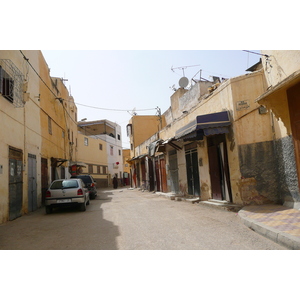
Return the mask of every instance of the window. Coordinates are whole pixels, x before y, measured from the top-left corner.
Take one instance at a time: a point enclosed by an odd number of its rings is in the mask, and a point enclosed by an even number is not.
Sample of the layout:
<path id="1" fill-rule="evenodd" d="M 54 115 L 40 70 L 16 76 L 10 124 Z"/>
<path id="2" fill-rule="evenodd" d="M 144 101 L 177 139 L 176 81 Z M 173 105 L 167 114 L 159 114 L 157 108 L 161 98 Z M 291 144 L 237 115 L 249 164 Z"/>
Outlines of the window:
<path id="1" fill-rule="evenodd" d="M 119 150 L 119 156 L 121 156 L 121 150 Z"/>
<path id="2" fill-rule="evenodd" d="M 119 141 L 121 139 L 120 136 L 120 134 L 117 135 Z"/>
<path id="3" fill-rule="evenodd" d="M 132 124 L 128 124 L 127 127 L 127 135 L 129 138 L 132 134 Z"/>
<path id="4" fill-rule="evenodd" d="M 88 146 L 88 138 L 85 137 L 84 140 L 84 145 L 87 146 Z"/>
<path id="5" fill-rule="evenodd" d="M 51 118 L 52 117 L 48 116 L 48 131 L 51 136 L 52 134 L 52 125 Z"/>
<path id="6" fill-rule="evenodd" d="M 99 150 L 103 150 L 103 145 L 101 144 L 99 144 Z"/>
<path id="7" fill-rule="evenodd" d="M 5 70 L 0 66 L 0 92 L 2 95 L 4 97 L 11 102 L 13 102 L 14 98 L 13 97 L 14 86 L 14 82 L 13 80 Z"/>
<path id="8" fill-rule="evenodd" d="M 27 100 L 24 99 L 25 92 L 28 91 L 24 81 L 24 77 L 20 70 L 18 69 L 10 59 L 0 59 L 0 94 L 10 102 L 16 107 L 24 107 L 25 103 L 29 98 L 29 97 L 26 98 Z M 25 95 L 29 96 L 29 94 Z"/>

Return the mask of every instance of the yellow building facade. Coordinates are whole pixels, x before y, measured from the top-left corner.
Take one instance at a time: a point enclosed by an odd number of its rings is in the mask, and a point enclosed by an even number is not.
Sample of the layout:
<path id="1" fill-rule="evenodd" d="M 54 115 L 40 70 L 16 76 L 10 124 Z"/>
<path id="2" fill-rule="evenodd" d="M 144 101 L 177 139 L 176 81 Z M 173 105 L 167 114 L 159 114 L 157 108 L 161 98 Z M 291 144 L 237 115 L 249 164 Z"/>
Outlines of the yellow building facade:
<path id="1" fill-rule="evenodd" d="M 278 102 L 278 98 L 273 96 L 282 93 L 280 87 L 281 81 L 270 91 L 270 81 L 278 82 L 278 71 L 287 76 L 285 80 L 290 80 L 288 87 L 296 83 L 299 78 L 298 72 L 300 68 L 295 66 L 299 60 L 299 52 L 287 53 L 286 58 L 288 62 L 286 69 L 283 63 L 285 55 L 281 52 L 277 59 L 278 54 L 275 50 L 272 60 L 278 62 L 282 60 L 281 65 L 276 67 L 276 77 L 270 79 L 270 70 L 263 66 L 269 67 L 268 63 L 264 62 L 252 72 L 247 74 L 221 81 L 217 84 L 211 82 L 211 87 L 202 92 L 196 84 L 188 90 L 178 89 L 171 97 L 171 107 L 166 113 L 167 125 L 161 130 L 135 148 L 138 158 L 136 162 L 141 169 L 136 173 L 142 178 L 147 178 L 146 186 L 151 190 L 151 175 L 159 181 L 165 180 L 167 186 L 166 192 L 185 197 L 197 197 L 201 200 L 216 200 L 241 205 L 272 203 L 283 204 L 288 206 L 297 207 L 299 200 L 299 190 L 297 180 L 295 181 L 295 165 L 293 143 L 287 133 L 293 131 L 288 116 L 291 110 Z M 291 99 L 296 97 L 297 91 L 290 90 Z M 154 181 L 154 191 L 159 186 Z M 170 115 L 176 115 L 176 119 L 171 119 Z M 165 167 L 160 165 L 161 160 L 165 163 Z M 193 103 L 189 108 L 185 103 Z M 155 170 L 150 174 L 152 166 Z M 162 175 L 165 169 L 165 179 Z M 292 75 L 288 74 L 293 71 Z"/>
<path id="2" fill-rule="evenodd" d="M 0 223 L 14 219 L 24 214 L 35 210 L 43 205 L 44 193 L 52 179 L 69 177 L 69 168 L 76 159 L 77 152 L 76 148 L 77 132 L 77 109 L 63 82 L 62 78 L 54 78 L 50 76 L 49 69 L 41 51 L 37 50 L 12 51 L 3 49 L 0 53 L 0 120 L 1 124 L 0 139 L 0 191 L 2 196 L 0 200 Z"/>

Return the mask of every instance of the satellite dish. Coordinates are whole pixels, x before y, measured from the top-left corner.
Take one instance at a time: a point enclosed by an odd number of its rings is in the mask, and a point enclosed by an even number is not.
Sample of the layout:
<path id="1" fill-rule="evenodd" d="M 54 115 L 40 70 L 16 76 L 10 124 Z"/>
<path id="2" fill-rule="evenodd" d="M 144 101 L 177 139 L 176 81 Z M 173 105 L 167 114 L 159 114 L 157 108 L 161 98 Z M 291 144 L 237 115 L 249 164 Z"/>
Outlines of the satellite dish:
<path id="1" fill-rule="evenodd" d="M 179 86 L 182 88 L 184 88 L 188 86 L 189 82 L 188 78 L 186 77 L 182 77 L 179 81 Z"/>

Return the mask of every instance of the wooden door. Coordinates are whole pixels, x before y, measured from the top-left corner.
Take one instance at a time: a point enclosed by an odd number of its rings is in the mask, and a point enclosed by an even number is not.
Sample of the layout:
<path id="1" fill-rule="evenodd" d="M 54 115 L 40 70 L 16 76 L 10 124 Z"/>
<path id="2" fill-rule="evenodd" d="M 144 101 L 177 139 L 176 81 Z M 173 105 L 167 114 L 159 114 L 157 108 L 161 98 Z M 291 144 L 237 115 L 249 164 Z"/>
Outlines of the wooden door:
<path id="1" fill-rule="evenodd" d="M 216 200 L 221 200 L 223 199 L 222 192 L 222 182 L 221 169 L 218 150 L 218 146 L 216 145 L 212 145 L 208 147 L 209 165 L 210 176 L 211 182 L 212 198 Z"/>
<path id="2" fill-rule="evenodd" d="M 162 192 L 167 192 L 167 184 L 166 167 L 165 160 L 166 159 L 162 158 L 160 160 L 160 168 L 161 178 L 161 182 Z"/>
<path id="3" fill-rule="evenodd" d="M 157 158 L 155 161 L 155 167 L 156 183 L 156 189 L 157 191 L 161 191 L 160 177 L 159 162 Z"/>

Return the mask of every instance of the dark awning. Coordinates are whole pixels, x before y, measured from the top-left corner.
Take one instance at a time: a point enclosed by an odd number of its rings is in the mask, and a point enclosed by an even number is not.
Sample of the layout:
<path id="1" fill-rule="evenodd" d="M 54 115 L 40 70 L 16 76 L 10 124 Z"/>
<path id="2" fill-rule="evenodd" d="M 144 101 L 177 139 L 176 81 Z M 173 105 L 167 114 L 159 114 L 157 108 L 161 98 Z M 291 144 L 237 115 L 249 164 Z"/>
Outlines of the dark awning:
<path id="1" fill-rule="evenodd" d="M 147 154 L 142 154 L 144 155 L 140 155 L 132 158 L 133 159 L 128 160 L 128 162 L 132 162 L 132 161 L 141 159 L 147 156 Z"/>
<path id="2" fill-rule="evenodd" d="M 155 153 L 157 150 L 160 144 L 161 145 L 163 141 L 164 140 L 158 139 L 160 140 L 156 140 L 155 142 L 150 143 L 149 147 L 148 148 L 148 154 L 150 157 L 155 155 Z"/>
<path id="3" fill-rule="evenodd" d="M 195 120 L 191 122 L 177 131 L 176 130 L 175 139 L 192 140 L 202 140 L 204 135 L 206 136 L 225 133 L 229 132 L 228 126 L 232 125 L 231 124 L 228 110 L 221 112 L 203 115 L 197 116 Z"/>

